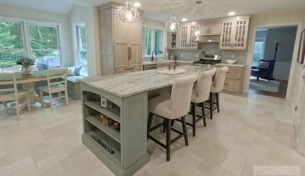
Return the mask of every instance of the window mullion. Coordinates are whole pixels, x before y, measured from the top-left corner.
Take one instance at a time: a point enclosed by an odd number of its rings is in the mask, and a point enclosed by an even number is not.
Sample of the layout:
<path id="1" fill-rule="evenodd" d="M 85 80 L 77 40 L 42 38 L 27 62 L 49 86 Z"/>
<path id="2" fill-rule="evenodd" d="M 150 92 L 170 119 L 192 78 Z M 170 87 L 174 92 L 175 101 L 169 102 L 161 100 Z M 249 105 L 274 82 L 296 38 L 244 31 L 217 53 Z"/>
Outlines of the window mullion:
<path id="1" fill-rule="evenodd" d="M 31 58 L 32 56 L 32 51 L 30 39 L 29 27 L 29 23 L 24 21 L 22 22 L 22 26 L 24 34 L 24 39 L 26 56 Z"/>

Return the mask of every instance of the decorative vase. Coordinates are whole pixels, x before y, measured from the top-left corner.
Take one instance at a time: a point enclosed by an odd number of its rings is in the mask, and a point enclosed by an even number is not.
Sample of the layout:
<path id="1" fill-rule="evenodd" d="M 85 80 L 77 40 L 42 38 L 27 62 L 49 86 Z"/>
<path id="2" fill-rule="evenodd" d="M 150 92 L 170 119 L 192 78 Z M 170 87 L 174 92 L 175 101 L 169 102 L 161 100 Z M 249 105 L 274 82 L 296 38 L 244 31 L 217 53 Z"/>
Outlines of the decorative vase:
<path id="1" fill-rule="evenodd" d="M 28 65 L 23 65 L 23 73 L 24 75 L 28 75 L 31 74 L 30 69 L 29 70 L 30 66 Z"/>

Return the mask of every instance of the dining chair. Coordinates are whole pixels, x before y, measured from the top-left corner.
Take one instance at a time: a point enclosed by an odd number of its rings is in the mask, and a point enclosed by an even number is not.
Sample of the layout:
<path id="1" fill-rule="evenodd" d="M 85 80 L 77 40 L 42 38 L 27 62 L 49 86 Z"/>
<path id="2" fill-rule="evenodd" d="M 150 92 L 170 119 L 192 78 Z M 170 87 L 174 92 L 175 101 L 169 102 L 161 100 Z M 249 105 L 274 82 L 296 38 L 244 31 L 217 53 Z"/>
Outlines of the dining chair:
<path id="1" fill-rule="evenodd" d="M 57 95 L 56 99 L 65 98 L 66 103 L 68 106 L 68 102 L 67 83 L 67 69 L 65 68 L 55 68 L 57 69 L 53 69 L 47 70 L 47 86 L 39 87 L 40 96 L 43 98 L 44 93 L 46 93 L 49 95 L 49 99 L 51 107 L 53 108 L 53 99 L 52 94 L 53 94 L 57 93 L 58 97 Z M 61 93 L 65 92 L 64 93 L 64 94 Z"/>
<path id="2" fill-rule="evenodd" d="M 2 103 L 2 110 L 7 110 L 16 109 L 17 119 L 20 119 L 20 112 L 27 107 L 27 110 L 31 110 L 29 96 L 27 91 L 22 91 L 18 90 L 17 85 L 16 78 L 16 74 L 14 73 L 0 73 L 0 103 Z"/>
<path id="3" fill-rule="evenodd" d="M 166 160 L 169 161 L 171 152 L 170 148 L 171 144 L 179 139 L 179 138 L 184 137 L 185 141 L 185 145 L 188 145 L 188 139 L 186 127 L 185 122 L 185 117 L 188 113 L 190 105 L 192 90 L 194 82 L 198 79 L 198 75 L 193 75 L 175 80 L 172 87 L 171 96 L 158 96 L 149 100 L 148 107 L 149 111 L 148 128 L 148 138 L 152 140 L 158 144 L 166 149 Z M 166 144 L 162 143 L 154 137 L 150 135 L 151 132 L 163 126 L 167 127 L 166 128 Z M 181 119 L 182 125 L 182 132 L 172 127 L 172 122 L 177 119 Z M 152 121 L 155 114 L 163 119 L 163 123 L 158 124 L 152 127 Z M 175 132 L 179 135 L 171 140 L 171 131 Z"/>

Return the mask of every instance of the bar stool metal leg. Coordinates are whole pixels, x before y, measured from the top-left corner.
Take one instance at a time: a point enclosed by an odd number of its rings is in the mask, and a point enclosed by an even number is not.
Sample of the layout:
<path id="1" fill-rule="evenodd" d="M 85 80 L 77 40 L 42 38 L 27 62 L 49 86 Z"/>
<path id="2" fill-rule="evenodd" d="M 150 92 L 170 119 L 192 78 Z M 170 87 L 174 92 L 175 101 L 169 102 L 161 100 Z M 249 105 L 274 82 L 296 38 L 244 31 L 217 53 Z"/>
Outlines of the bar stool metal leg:
<path id="1" fill-rule="evenodd" d="M 171 121 L 170 119 L 166 119 L 166 154 L 167 152 L 166 156 L 166 160 L 169 161 L 170 161 L 170 156 L 171 150 L 170 152 L 171 138 Z"/>
<path id="2" fill-rule="evenodd" d="M 185 140 L 185 145 L 188 146 L 188 136 L 186 128 L 185 117 L 182 117 L 181 121 L 182 119 L 182 126 Z"/>
<path id="3" fill-rule="evenodd" d="M 216 95 L 216 100 L 217 110 L 218 114 L 220 112 L 219 103 L 219 93 L 214 94 Z"/>
<path id="4" fill-rule="evenodd" d="M 193 136 L 196 136 L 196 104 L 195 103 L 191 103 L 192 105 L 192 115 L 193 117 L 192 122 L 193 132 Z"/>
<path id="5" fill-rule="evenodd" d="M 210 118 L 213 119 L 213 93 L 210 93 L 210 102 L 209 100 L 210 106 Z"/>

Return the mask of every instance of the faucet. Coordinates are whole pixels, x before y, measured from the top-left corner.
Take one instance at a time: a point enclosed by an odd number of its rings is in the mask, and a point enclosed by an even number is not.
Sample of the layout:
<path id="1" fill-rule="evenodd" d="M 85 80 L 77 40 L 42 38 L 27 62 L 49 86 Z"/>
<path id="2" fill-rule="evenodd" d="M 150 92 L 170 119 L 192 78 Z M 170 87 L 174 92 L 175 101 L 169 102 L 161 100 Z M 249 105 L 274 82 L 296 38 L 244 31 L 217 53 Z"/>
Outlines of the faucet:
<path id="1" fill-rule="evenodd" d="M 151 57 L 151 61 L 154 61 L 154 52 L 156 51 L 152 51 Z"/>

